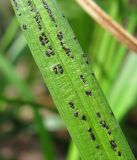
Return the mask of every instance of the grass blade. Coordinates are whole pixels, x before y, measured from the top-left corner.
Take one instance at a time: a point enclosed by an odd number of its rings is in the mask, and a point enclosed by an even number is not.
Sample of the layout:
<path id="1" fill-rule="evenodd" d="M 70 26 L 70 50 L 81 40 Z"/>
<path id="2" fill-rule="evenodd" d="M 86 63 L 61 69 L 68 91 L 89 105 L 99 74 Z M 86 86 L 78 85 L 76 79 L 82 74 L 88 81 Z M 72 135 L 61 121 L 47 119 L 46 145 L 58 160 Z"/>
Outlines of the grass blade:
<path id="1" fill-rule="evenodd" d="M 14 17 L 11 22 L 8 28 L 7 28 L 5 33 L 4 34 L 4 35 L 0 41 L 0 48 L 1 52 L 5 51 L 6 49 L 9 45 L 15 36 L 15 34 L 16 34 L 19 27 L 19 25 L 16 17 Z M 12 33 L 11 31 L 12 29 Z"/>
<path id="2" fill-rule="evenodd" d="M 131 54 L 126 57 L 126 61 L 122 70 L 120 73 L 118 78 L 113 86 L 112 90 L 111 91 L 110 98 L 109 96 L 110 103 L 112 107 L 115 111 L 115 114 L 118 120 L 120 121 L 134 104 L 135 101 L 136 103 L 137 91 L 136 87 L 137 77 L 137 72 L 136 68 L 137 60 L 137 55 L 133 53 L 129 53 Z"/>
<path id="3" fill-rule="evenodd" d="M 55 1 L 51 0 L 27 0 L 17 1 L 13 0 L 12 3 L 22 29 L 25 35 L 28 44 L 31 50 L 35 60 L 39 68 L 48 87 L 61 116 L 65 122 L 68 129 L 72 137 L 76 144 L 80 154 L 83 160 L 99 159 L 103 160 L 104 159 L 135 159 L 128 145 L 118 124 L 113 116 L 110 108 L 99 86 L 93 73 L 88 65 L 82 50 L 71 29 L 68 23 L 64 17 L 60 12 L 57 6 Z"/>

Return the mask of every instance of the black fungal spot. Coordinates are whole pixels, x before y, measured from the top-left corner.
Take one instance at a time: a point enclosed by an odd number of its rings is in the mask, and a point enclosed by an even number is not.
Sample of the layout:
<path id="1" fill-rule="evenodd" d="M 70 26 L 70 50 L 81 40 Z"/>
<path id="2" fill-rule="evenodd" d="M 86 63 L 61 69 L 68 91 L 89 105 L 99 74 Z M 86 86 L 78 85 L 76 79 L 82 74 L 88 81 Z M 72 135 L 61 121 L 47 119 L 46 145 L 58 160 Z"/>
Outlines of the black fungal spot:
<path id="1" fill-rule="evenodd" d="M 34 18 L 37 24 L 39 30 L 41 31 L 42 30 L 41 19 L 42 19 L 38 10 L 39 9 L 36 9 L 35 5 L 29 0 L 28 1 L 27 3 L 29 7 L 31 12 L 35 13 Z"/>
<path id="2" fill-rule="evenodd" d="M 30 0 L 28 0 L 27 4 L 30 8 L 30 10 L 31 12 L 35 12 L 34 6 Z"/>
<path id="3" fill-rule="evenodd" d="M 78 117 L 79 113 L 78 112 L 74 112 L 74 116 L 77 117 Z"/>
<path id="4" fill-rule="evenodd" d="M 19 13 L 19 16 L 21 16 L 21 13 Z"/>
<path id="5" fill-rule="evenodd" d="M 70 56 L 70 52 L 71 52 L 69 48 L 64 48 L 66 47 L 62 48 L 65 50 L 67 55 Z"/>
<path id="6" fill-rule="evenodd" d="M 97 117 L 101 118 L 101 114 L 98 112 L 96 113 Z"/>
<path id="7" fill-rule="evenodd" d="M 103 122 L 104 121 L 100 120 L 100 124 L 103 124 Z"/>
<path id="8" fill-rule="evenodd" d="M 69 103 L 69 104 L 72 109 L 76 108 L 74 106 L 74 104 L 71 100 Z"/>
<path id="9" fill-rule="evenodd" d="M 72 55 L 69 57 L 72 59 L 74 59 L 74 56 Z"/>
<path id="10" fill-rule="evenodd" d="M 114 140 L 111 140 L 109 141 L 113 150 L 116 151 L 117 146 Z"/>
<path id="11" fill-rule="evenodd" d="M 59 63 L 58 67 L 61 74 L 63 74 L 63 69 L 61 65 Z"/>
<path id="12" fill-rule="evenodd" d="M 73 39 L 76 40 L 78 39 L 74 36 Z"/>
<path id="13" fill-rule="evenodd" d="M 100 120 L 100 123 L 104 129 L 106 126 L 106 122 L 102 120 Z"/>
<path id="14" fill-rule="evenodd" d="M 57 74 L 58 74 L 58 70 L 56 66 L 53 68 L 54 73 Z"/>
<path id="15" fill-rule="evenodd" d="M 86 83 L 86 81 L 83 75 L 81 73 L 80 78 L 83 82 L 84 83 Z"/>
<path id="16" fill-rule="evenodd" d="M 65 46 L 65 43 L 63 41 L 63 34 L 60 30 L 57 35 L 57 37 L 59 40 L 63 50 L 65 51 L 66 55 L 72 59 L 74 59 L 74 57 L 71 53 L 71 50 Z"/>
<path id="17" fill-rule="evenodd" d="M 118 151 L 118 156 L 121 156 L 122 155 L 120 151 Z"/>
<path id="18" fill-rule="evenodd" d="M 95 141 L 95 137 L 93 133 L 91 133 L 90 136 L 93 141 Z"/>
<path id="19" fill-rule="evenodd" d="M 49 41 L 44 32 L 39 36 L 40 43 L 41 41 L 42 46 L 44 46 L 49 43 Z"/>
<path id="20" fill-rule="evenodd" d="M 18 2 L 17 4 L 16 0 L 13 0 L 14 5 L 16 10 L 18 11 L 19 9 Z"/>
<path id="21" fill-rule="evenodd" d="M 96 76 L 95 75 L 92 71 L 91 75 L 92 73 L 92 76 Z"/>
<path id="22" fill-rule="evenodd" d="M 82 54 L 82 58 L 83 57 L 86 64 L 90 64 L 89 63 L 85 54 Z"/>
<path id="23" fill-rule="evenodd" d="M 23 29 L 26 30 L 27 30 L 27 25 L 23 24 Z"/>
<path id="24" fill-rule="evenodd" d="M 87 91 L 85 92 L 87 96 L 92 96 L 92 95 L 91 91 Z"/>
<path id="25" fill-rule="evenodd" d="M 107 124 L 105 127 L 108 131 L 109 127 Z"/>
<path id="26" fill-rule="evenodd" d="M 63 38 L 63 35 L 61 31 L 59 31 L 57 35 L 58 38 L 61 42 Z"/>
<path id="27" fill-rule="evenodd" d="M 63 74 L 63 69 L 61 65 L 59 64 L 53 67 L 54 74 L 55 73 L 56 74 L 61 73 L 59 74 Z"/>
<path id="28" fill-rule="evenodd" d="M 96 148 L 99 149 L 100 148 L 99 145 L 96 145 Z"/>
<path id="29" fill-rule="evenodd" d="M 56 27 L 57 27 L 57 26 L 54 14 L 53 14 L 51 9 L 49 7 L 47 3 L 43 0 L 42 1 L 42 2 L 44 6 L 44 7 L 47 11 L 52 21 L 55 23 Z"/>
<path id="30" fill-rule="evenodd" d="M 81 119 L 84 120 L 86 120 L 86 116 L 84 115 L 82 115 Z"/>
<path id="31" fill-rule="evenodd" d="M 28 0 L 27 4 L 28 4 L 29 7 L 31 5 L 31 1 L 29 0 Z"/>
<path id="32" fill-rule="evenodd" d="M 90 126 L 88 129 L 88 132 L 91 132 L 92 130 Z"/>
<path id="33" fill-rule="evenodd" d="M 47 56 L 48 57 L 54 56 L 55 54 L 51 46 L 49 46 L 47 51 L 45 53 Z"/>
<path id="34" fill-rule="evenodd" d="M 36 16 L 35 14 L 34 18 L 38 26 L 38 28 L 41 32 L 42 29 L 41 20 L 42 19 L 38 10 L 35 10 Z"/>
<path id="35" fill-rule="evenodd" d="M 111 135 L 111 131 L 108 131 L 108 134 Z"/>

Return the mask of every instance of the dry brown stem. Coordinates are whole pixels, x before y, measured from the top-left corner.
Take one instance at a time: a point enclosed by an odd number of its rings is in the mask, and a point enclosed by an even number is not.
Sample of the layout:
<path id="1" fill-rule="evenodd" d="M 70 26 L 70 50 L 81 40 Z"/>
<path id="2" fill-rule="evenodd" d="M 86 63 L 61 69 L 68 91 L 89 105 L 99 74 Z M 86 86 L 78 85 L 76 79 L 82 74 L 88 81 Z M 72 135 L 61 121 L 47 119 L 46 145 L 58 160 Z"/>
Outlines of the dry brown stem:
<path id="1" fill-rule="evenodd" d="M 76 0 L 81 7 L 96 21 L 106 30 L 112 33 L 118 41 L 124 44 L 130 49 L 136 52 L 137 54 L 137 39 L 134 37 L 129 33 L 120 25 L 115 21 L 100 8 L 93 0 Z"/>

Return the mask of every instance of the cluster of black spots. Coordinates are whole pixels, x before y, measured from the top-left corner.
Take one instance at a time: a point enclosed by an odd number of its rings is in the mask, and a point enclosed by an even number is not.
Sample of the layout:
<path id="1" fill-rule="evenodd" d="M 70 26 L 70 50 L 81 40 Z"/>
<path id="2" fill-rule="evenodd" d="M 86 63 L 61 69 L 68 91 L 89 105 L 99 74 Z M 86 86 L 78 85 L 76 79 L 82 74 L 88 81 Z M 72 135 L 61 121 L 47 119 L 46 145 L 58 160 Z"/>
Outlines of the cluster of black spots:
<path id="1" fill-rule="evenodd" d="M 71 101 L 70 100 L 69 104 L 72 109 L 76 108 L 75 107 L 73 102 Z"/>
<path id="2" fill-rule="evenodd" d="M 28 0 L 27 4 L 29 5 L 27 6 L 31 6 L 32 4 L 30 0 Z"/>
<path id="3" fill-rule="evenodd" d="M 92 96 L 92 92 L 90 91 L 85 91 L 86 95 L 88 96 Z"/>
<path id="4" fill-rule="evenodd" d="M 34 6 L 30 0 L 28 0 L 27 3 L 27 4 L 30 8 L 31 13 L 32 12 L 35 12 L 35 10 Z"/>
<path id="5" fill-rule="evenodd" d="M 114 151 L 115 153 L 117 151 L 117 153 L 120 158 L 122 155 L 120 151 L 118 151 L 117 150 L 117 146 L 115 140 L 110 140 L 109 142 L 111 146 L 111 147 Z"/>
<path id="6" fill-rule="evenodd" d="M 42 46 L 44 46 L 49 43 L 49 41 L 44 32 L 39 36 L 40 43 L 41 41 Z"/>
<path id="7" fill-rule="evenodd" d="M 86 64 L 90 64 L 89 63 L 87 59 L 87 56 L 84 54 L 82 54 L 82 58 L 83 57 Z"/>
<path id="8" fill-rule="evenodd" d="M 83 114 L 81 118 L 82 120 L 86 121 L 86 116 Z"/>
<path id="9" fill-rule="evenodd" d="M 121 155 L 122 155 L 120 151 L 118 151 L 118 156 L 121 157 Z"/>
<path id="10" fill-rule="evenodd" d="M 117 148 L 117 146 L 114 140 L 110 140 L 109 142 L 111 146 L 111 147 L 115 152 Z"/>
<path id="11" fill-rule="evenodd" d="M 19 8 L 18 4 L 16 0 L 13 0 L 14 5 L 17 12 L 19 9 Z"/>
<path id="12" fill-rule="evenodd" d="M 26 30 L 27 30 L 27 25 L 23 24 L 23 29 Z"/>
<path id="13" fill-rule="evenodd" d="M 13 0 L 14 6 L 15 4 L 15 8 L 18 12 L 19 8 L 18 3 L 17 4 L 16 0 Z"/>
<path id="14" fill-rule="evenodd" d="M 63 34 L 60 30 L 57 35 L 58 38 L 61 42 L 63 39 Z"/>
<path id="15" fill-rule="evenodd" d="M 77 110 L 75 113 L 74 111 L 74 116 L 77 117 L 79 116 L 79 112 Z"/>
<path id="16" fill-rule="evenodd" d="M 74 57 L 71 53 L 71 50 L 65 46 L 65 43 L 63 41 L 63 34 L 60 30 L 57 34 L 57 37 L 59 40 L 63 50 L 64 50 L 67 56 L 73 59 L 74 59 Z"/>
<path id="17" fill-rule="evenodd" d="M 60 44 L 61 44 L 62 48 L 65 52 L 67 56 L 70 57 L 71 59 L 74 59 L 74 56 L 71 54 L 71 50 L 65 46 L 65 44 L 62 40 L 63 40 L 63 36 L 62 36 L 62 39 L 61 39 L 61 37 L 57 37 L 60 38 L 59 40 L 60 40 Z M 60 39 L 61 39 L 61 40 Z"/>
<path id="18" fill-rule="evenodd" d="M 42 0 L 44 7 L 47 11 L 51 19 L 55 24 L 56 28 L 57 26 L 56 22 L 55 17 L 52 12 L 47 3 L 43 0 Z"/>
<path id="19" fill-rule="evenodd" d="M 63 74 L 63 69 L 61 65 L 59 64 L 53 67 L 54 74 L 55 73 L 56 74 L 61 73 L 59 74 Z"/>
<path id="20" fill-rule="evenodd" d="M 100 123 L 102 126 L 102 127 L 107 129 L 108 131 L 109 127 L 104 120 L 101 120 Z"/>
<path id="21" fill-rule="evenodd" d="M 107 124 L 104 120 L 100 120 L 100 122 L 101 126 L 107 130 L 108 135 L 111 135 L 111 131 L 109 130 L 109 126 Z M 99 114 L 96 116 L 100 116 L 101 115 Z M 100 118 L 102 117 L 98 117 Z"/>
<path id="22" fill-rule="evenodd" d="M 41 32 L 42 29 L 41 20 L 42 19 L 38 10 L 39 9 L 36 9 L 34 4 L 31 4 L 33 3 L 29 0 L 28 1 L 28 3 L 27 3 L 30 8 L 30 11 L 35 13 L 35 14 L 34 18 L 38 26 L 38 28 Z"/>
<path id="23" fill-rule="evenodd" d="M 38 10 L 37 9 L 35 13 L 37 14 L 34 16 L 34 18 L 38 26 L 38 28 L 41 32 L 42 29 L 41 20 L 42 19 Z"/>
<path id="24" fill-rule="evenodd" d="M 84 84 L 85 82 L 86 84 L 86 81 L 83 75 L 81 73 L 80 78 Z"/>
<path id="25" fill-rule="evenodd" d="M 90 126 L 87 130 L 90 134 L 90 136 L 91 140 L 95 141 L 95 137 L 92 131 L 91 127 Z"/>
<path id="26" fill-rule="evenodd" d="M 98 111 L 96 114 L 98 118 L 101 118 L 101 115 Z"/>
<path id="27" fill-rule="evenodd" d="M 48 48 L 45 52 L 45 55 L 48 57 L 54 56 L 55 54 L 51 46 L 48 46 Z"/>

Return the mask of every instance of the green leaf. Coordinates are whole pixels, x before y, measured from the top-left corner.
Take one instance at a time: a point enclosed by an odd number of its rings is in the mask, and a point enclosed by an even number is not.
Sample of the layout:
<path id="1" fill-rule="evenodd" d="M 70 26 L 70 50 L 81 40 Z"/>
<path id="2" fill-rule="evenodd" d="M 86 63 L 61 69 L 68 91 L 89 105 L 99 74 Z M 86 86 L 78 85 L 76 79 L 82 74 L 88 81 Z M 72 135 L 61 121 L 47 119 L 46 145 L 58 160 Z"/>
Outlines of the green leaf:
<path id="1" fill-rule="evenodd" d="M 12 3 L 22 29 L 25 35 L 28 44 L 30 48 L 35 60 L 40 70 L 52 96 L 61 116 L 65 122 L 68 129 L 73 139 L 77 146 L 79 152 L 83 160 L 99 159 L 103 160 L 110 159 L 135 159 L 129 147 L 117 122 L 114 117 L 108 104 L 89 65 L 87 62 L 85 55 L 83 55 L 83 51 L 80 46 L 73 33 L 71 28 L 65 18 L 60 12 L 54 0 L 27 0 L 17 1 L 13 0 Z"/>
<path id="2" fill-rule="evenodd" d="M 134 86 L 136 86 L 137 78 L 137 71 L 136 67 L 137 61 L 137 55 L 134 53 L 129 53 L 127 57 L 126 58 L 124 65 L 121 72 L 120 72 L 118 77 L 112 88 L 111 93 L 109 99 L 111 105 L 113 110 L 115 110 L 115 114 L 118 120 L 120 121 L 126 114 L 129 111 L 136 101 L 137 93 L 137 88 Z"/>

